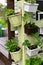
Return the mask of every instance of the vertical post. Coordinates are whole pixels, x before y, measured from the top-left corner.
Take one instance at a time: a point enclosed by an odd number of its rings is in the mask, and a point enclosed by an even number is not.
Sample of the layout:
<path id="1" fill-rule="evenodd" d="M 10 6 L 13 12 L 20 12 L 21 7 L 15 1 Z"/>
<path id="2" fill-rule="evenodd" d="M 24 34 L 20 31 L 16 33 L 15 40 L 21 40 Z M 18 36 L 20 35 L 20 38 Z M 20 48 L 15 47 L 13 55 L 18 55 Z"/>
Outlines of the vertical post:
<path id="1" fill-rule="evenodd" d="M 8 19 L 8 39 L 10 39 L 14 37 L 15 37 L 15 32 L 13 31 L 11 31 L 10 27 L 10 23 Z M 7 0 L 7 8 L 12 9 L 14 9 L 14 0 Z"/>
<path id="2" fill-rule="evenodd" d="M 21 21 L 22 23 L 20 27 L 18 27 L 18 35 L 19 45 L 22 49 L 22 65 L 25 65 L 25 49 L 23 45 L 21 44 L 23 43 L 25 39 L 24 38 L 24 22 L 22 17 L 22 20 Z M 22 16 L 23 18 L 24 16 L 24 0 L 20 0 L 23 2 L 21 2 L 22 6 L 21 10 L 22 8 Z"/>
<path id="3" fill-rule="evenodd" d="M 22 54 L 23 58 L 22 56 L 23 59 L 22 60 L 23 64 L 21 65 L 25 65 L 25 50 L 24 46 L 22 47 L 23 51 L 23 56 Z M 22 32 L 23 32 L 22 35 L 22 39 L 23 37 L 22 42 L 24 42 L 24 22 L 22 17 Z M 24 16 L 24 0 L 22 0 L 22 16 L 23 18 Z"/>
<path id="4" fill-rule="evenodd" d="M 14 7 L 15 5 L 14 10 L 15 8 L 15 13 L 17 13 L 17 0 L 14 0 Z"/>

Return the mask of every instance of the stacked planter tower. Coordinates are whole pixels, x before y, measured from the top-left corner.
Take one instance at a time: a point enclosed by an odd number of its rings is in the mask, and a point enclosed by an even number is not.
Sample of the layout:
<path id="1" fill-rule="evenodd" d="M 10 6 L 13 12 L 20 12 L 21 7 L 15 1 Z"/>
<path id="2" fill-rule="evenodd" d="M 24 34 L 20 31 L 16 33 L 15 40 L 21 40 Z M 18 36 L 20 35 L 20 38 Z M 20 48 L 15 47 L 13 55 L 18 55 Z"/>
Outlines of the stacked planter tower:
<path id="1" fill-rule="evenodd" d="M 24 26 L 26 22 L 24 21 L 23 16 L 24 18 L 24 14 L 25 12 L 29 13 L 28 12 L 32 13 L 37 11 L 37 9 L 38 4 L 34 4 L 34 6 L 32 3 L 32 5 L 27 2 L 23 1 L 25 0 L 16 1 L 20 4 L 19 5 L 18 7 L 20 8 L 20 11 L 14 15 L 9 16 L 8 18 L 11 25 L 11 31 L 13 31 L 17 29 L 18 31 L 18 43 L 22 50 L 22 59 L 20 65 L 25 65 L 25 61 L 27 58 L 28 57 L 29 59 L 29 55 L 26 54 L 25 50 L 25 46 L 22 45 L 25 40 L 30 40 L 31 44 L 32 43 L 35 41 L 34 38 L 33 38 L 29 35 L 25 34 Z M 31 20 L 27 18 L 27 23 L 31 22 L 29 21 Z M 34 8 L 35 6 L 36 8 L 36 9 Z M 15 11 L 16 11 L 16 10 L 15 9 Z M 28 14 L 28 15 L 29 15 L 30 14 Z M 31 54 L 30 55 L 31 57 Z"/>

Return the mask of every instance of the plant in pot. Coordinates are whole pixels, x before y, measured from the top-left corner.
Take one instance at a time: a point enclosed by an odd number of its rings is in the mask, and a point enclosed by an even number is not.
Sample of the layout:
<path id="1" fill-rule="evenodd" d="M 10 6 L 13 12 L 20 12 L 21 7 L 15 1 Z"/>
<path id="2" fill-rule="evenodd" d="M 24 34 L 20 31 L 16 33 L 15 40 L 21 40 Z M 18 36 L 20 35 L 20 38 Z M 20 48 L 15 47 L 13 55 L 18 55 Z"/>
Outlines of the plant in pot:
<path id="1" fill-rule="evenodd" d="M 33 37 L 37 40 L 33 43 L 35 44 L 30 43 L 30 41 L 29 40 L 25 40 L 23 43 L 23 44 L 26 48 L 26 53 L 30 56 L 32 56 L 38 54 L 38 53 L 40 49 L 40 44 L 42 44 L 43 43 L 43 39 L 42 41 L 38 35 L 38 33 L 34 34 L 33 34 L 32 38 Z"/>
<path id="2" fill-rule="evenodd" d="M 27 22 L 32 20 L 34 15 L 33 14 L 32 12 L 25 12 L 23 17 L 23 21 L 27 23 Z"/>
<path id="3" fill-rule="evenodd" d="M 18 44 L 18 40 L 15 38 L 8 40 L 5 45 L 7 50 L 10 52 L 11 58 L 13 60 L 16 62 L 21 60 L 21 49 Z"/>
<path id="4" fill-rule="evenodd" d="M 15 11 L 11 9 L 7 9 L 6 14 L 6 16 L 8 16 L 9 21 L 12 26 L 13 24 L 13 27 L 20 26 L 21 24 L 21 13 L 15 13 Z"/>
<path id="5" fill-rule="evenodd" d="M 15 11 L 12 9 L 6 9 L 5 15 L 7 16 L 15 14 Z"/>
<path id="6" fill-rule="evenodd" d="M 43 60 L 41 58 L 35 57 L 36 58 L 32 57 L 31 58 L 26 60 L 26 65 L 43 65 Z"/>
<path id="7" fill-rule="evenodd" d="M 39 35 L 39 33 L 35 33 L 37 34 L 32 34 L 32 38 L 33 36 L 37 41 L 38 46 L 39 45 L 41 51 L 43 47 L 43 40 Z"/>
<path id="8" fill-rule="evenodd" d="M 28 12 L 36 12 L 38 7 L 38 4 L 34 2 L 36 1 L 34 0 L 25 0 L 24 5 L 24 10 Z"/>
<path id="9" fill-rule="evenodd" d="M 28 35 L 32 34 L 30 33 L 34 33 L 38 32 L 38 28 L 39 30 L 38 26 L 35 25 L 35 23 L 30 21 L 29 23 L 26 22 L 24 26 L 25 33 Z"/>
<path id="10" fill-rule="evenodd" d="M 34 33 L 36 34 L 32 34 L 30 35 L 36 39 L 39 46 L 40 46 L 40 50 L 43 50 L 43 39 L 42 39 L 40 35 L 39 37 L 39 33 Z"/>

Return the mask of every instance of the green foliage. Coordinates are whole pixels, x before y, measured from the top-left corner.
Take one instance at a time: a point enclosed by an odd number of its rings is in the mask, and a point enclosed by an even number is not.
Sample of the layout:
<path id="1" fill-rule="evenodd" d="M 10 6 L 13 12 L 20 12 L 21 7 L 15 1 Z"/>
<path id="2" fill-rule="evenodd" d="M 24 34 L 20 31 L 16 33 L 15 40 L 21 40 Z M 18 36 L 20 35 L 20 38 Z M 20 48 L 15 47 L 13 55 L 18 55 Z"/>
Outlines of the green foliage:
<path id="1" fill-rule="evenodd" d="M 5 17 L 5 12 L 7 8 L 7 6 L 1 5 L 0 8 L 0 17 Z"/>
<path id="2" fill-rule="evenodd" d="M 6 18 L 0 17 L 0 24 L 2 24 L 2 27 L 7 27 L 7 23 L 5 19 Z"/>
<path id="3" fill-rule="evenodd" d="M 28 20 L 26 19 L 31 20 L 32 20 L 33 16 L 33 13 L 31 12 L 26 12 L 25 11 L 24 16 L 23 18 L 24 22 Z"/>
<path id="4" fill-rule="evenodd" d="M 32 45 L 29 41 L 30 40 L 25 40 L 23 43 L 23 45 L 28 47 L 28 48 L 32 50 L 33 49 L 37 48 L 37 45 L 35 44 Z"/>
<path id="5" fill-rule="evenodd" d="M 30 21 L 29 23 L 25 22 L 27 23 L 23 26 L 26 27 L 32 27 L 36 26 L 35 23 Z"/>
<path id="6" fill-rule="evenodd" d="M 12 9 L 8 9 L 7 6 L 3 6 L 3 8 L 1 5 L 0 17 L 5 17 L 9 15 L 15 14 L 14 10 Z"/>
<path id="7" fill-rule="evenodd" d="M 24 65 L 30 65 L 30 59 L 27 60 L 26 58 L 26 64 Z"/>
<path id="8" fill-rule="evenodd" d="M 41 36 L 40 38 L 39 33 L 34 33 L 36 34 L 31 34 L 31 36 L 35 38 L 37 41 L 36 40 L 35 45 L 39 46 L 38 45 L 41 47 L 43 47 L 43 39 L 41 39 Z"/>
<path id="9" fill-rule="evenodd" d="M 7 17 L 5 13 L 6 13 L 7 8 L 8 7 L 1 4 L 0 5 L 0 24 L 2 24 L 2 27 L 7 27 Z"/>
<path id="10" fill-rule="evenodd" d="M 42 58 L 35 57 L 37 58 L 32 58 L 31 56 L 30 60 L 26 60 L 26 65 L 43 65 L 43 60 L 40 59 Z"/>
<path id="11" fill-rule="evenodd" d="M 7 21 L 8 23 L 7 15 L 9 15 L 14 14 L 14 10 L 10 9 L 7 9 L 7 6 L 5 6 L 1 4 L 0 5 L 0 24 L 2 24 L 2 27 L 7 27 Z"/>
<path id="12" fill-rule="evenodd" d="M 6 13 L 7 17 L 8 15 L 12 15 L 15 14 L 14 10 L 12 9 L 7 9 Z"/>
<path id="13" fill-rule="evenodd" d="M 35 1 L 36 0 L 25 0 L 25 1 L 33 4 Z"/>
<path id="14" fill-rule="evenodd" d="M 19 47 L 18 46 L 18 40 L 15 38 L 12 39 L 7 41 L 5 45 L 7 50 L 11 52 L 16 52 L 17 51 Z"/>
<path id="15" fill-rule="evenodd" d="M 31 46 L 31 42 L 30 44 L 29 40 L 25 40 L 23 43 L 24 46 L 26 46 L 30 47 Z"/>
<path id="16" fill-rule="evenodd" d="M 30 35 L 36 39 L 36 40 L 33 45 L 28 41 L 30 40 L 25 40 L 23 43 L 23 45 L 29 47 L 27 48 L 32 49 L 33 47 L 33 49 L 37 47 L 38 46 L 43 47 L 43 41 L 39 35 L 39 33 L 34 33 L 36 34 L 32 34 Z"/>

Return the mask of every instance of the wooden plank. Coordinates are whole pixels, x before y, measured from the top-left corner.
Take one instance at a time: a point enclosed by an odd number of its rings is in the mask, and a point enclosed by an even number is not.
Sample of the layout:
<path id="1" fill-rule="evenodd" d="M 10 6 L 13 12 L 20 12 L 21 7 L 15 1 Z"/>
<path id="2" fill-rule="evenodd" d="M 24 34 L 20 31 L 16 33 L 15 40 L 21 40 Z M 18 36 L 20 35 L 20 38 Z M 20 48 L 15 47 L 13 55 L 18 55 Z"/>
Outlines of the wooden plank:
<path id="1" fill-rule="evenodd" d="M 10 62 L 12 61 L 7 58 L 0 52 L 0 60 L 4 62 L 5 64 L 6 65 L 11 65 L 12 62 Z"/>

